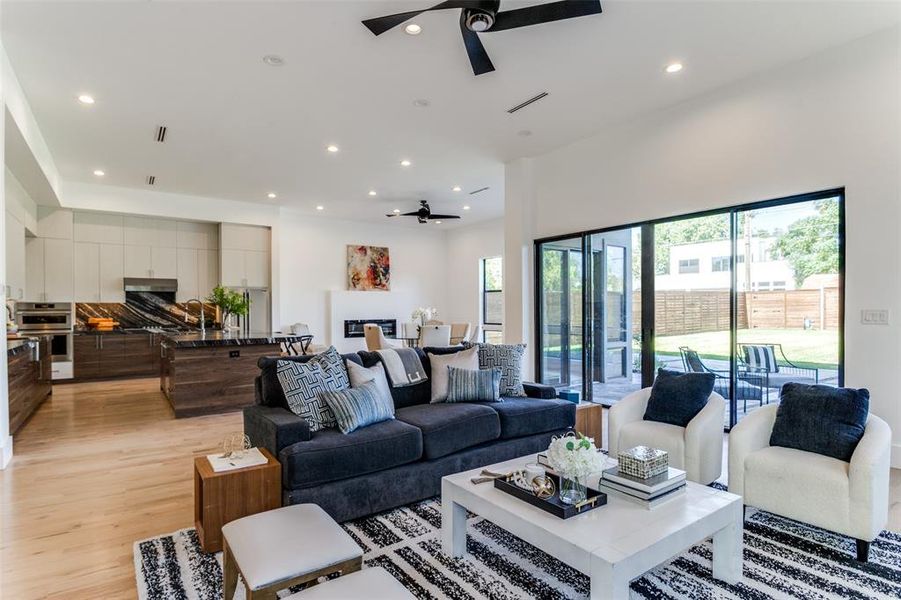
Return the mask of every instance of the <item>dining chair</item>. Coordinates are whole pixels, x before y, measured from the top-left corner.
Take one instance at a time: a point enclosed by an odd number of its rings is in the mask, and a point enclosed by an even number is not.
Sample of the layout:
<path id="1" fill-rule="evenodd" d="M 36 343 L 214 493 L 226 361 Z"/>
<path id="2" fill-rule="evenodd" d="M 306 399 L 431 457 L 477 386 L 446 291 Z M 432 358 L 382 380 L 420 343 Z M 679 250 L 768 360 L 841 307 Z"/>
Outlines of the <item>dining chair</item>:
<path id="1" fill-rule="evenodd" d="M 391 343 L 385 336 L 380 326 L 376 324 L 364 324 L 364 336 L 368 351 L 374 351 L 384 349 L 396 348 L 397 346 Z"/>
<path id="2" fill-rule="evenodd" d="M 420 347 L 445 347 L 450 345 L 451 326 L 447 325 L 424 325 L 421 329 Z"/>
<path id="3" fill-rule="evenodd" d="M 450 345 L 457 345 L 468 339 L 471 331 L 471 323 L 452 323 L 450 326 Z"/>

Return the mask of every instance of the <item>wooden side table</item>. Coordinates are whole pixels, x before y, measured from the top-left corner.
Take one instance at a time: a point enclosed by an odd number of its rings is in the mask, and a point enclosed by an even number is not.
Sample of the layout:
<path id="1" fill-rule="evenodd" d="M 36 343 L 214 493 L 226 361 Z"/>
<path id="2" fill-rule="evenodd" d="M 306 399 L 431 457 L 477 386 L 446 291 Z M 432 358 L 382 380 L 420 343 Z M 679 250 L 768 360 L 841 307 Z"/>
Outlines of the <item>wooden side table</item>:
<path id="1" fill-rule="evenodd" d="M 603 407 L 599 404 L 588 402 L 580 402 L 577 406 L 576 415 L 575 430 L 588 437 L 593 438 L 597 448 L 603 447 Z"/>
<path id="2" fill-rule="evenodd" d="M 195 525 L 203 550 L 210 553 L 221 551 L 223 547 L 221 529 L 224 524 L 243 517 L 281 507 L 281 464 L 265 449 L 260 447 L 260 451 L 268 460 L 268 464 L 215 473 L 205 455 L 194 459 L 195 505 Z"/>

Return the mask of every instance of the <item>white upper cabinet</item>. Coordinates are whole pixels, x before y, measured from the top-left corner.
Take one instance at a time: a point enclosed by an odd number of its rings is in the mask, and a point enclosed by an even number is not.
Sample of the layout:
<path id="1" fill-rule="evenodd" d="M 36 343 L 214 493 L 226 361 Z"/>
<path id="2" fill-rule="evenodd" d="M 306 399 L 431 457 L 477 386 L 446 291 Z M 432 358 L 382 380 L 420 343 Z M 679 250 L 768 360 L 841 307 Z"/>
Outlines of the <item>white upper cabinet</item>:
<path id="1" fill-rule="evenodd" d="M 44 239 L 40 238 L 26 238 L 25 245 L 26 277 L 25 301 L 38 302 L 44 301 Z"/>
<path id="2" fill-rule="evenodd" d="M 73 239 L 73 211 L 66 209 L 42 206 L 38 206 L 37 237 L 42 238 Z"/>
<path id="3" fill-rule="evenodd" d="M 72 240 L 55 239 L 49 238 L 44 240 L 44 301 L 51 302 L 73 302 L 73 274 L 74 270 L 73 253 L 73 244 Z"/>
<path id="4" fill-rule="evenodd" d="M 220 231 L 221 245 L 222 249 L 234 249 L 270 252 L 270 229 L 267 227 L 240 225 L 226 223 L 222 223 Z"/>
<path id="5" fill-rule="evenodd" d="M 177 222 L 177 242 L 176 244 L 178 248 L 190 248 L 197 249 L 214 250 L 219 248 L 219 224 L 213 223 Z"/>
<path id="6" fill-rule="evenodd" d="M 24 300 L 26 286 L 25 227 L 15 216 L 7 211 L 6 218 L 6 282 L 7 288 L 6 293 L 8 299 L 19 300 Z"/>
<path id="7" fill-rule="evenodd" d="M 100 213 L 76 212 L 74 216 L 74 240 L 78 242 L 85 242 L 123 244 L 123 216 Z"/>
<path id="8" fill-rule="evenodd" d="M 241 250 L 225 249 L 221 249 L 221 282 L 223 286 L 230 287 L 241 287 L 245 286 L 246 273 L 245 266 L 245 251 Z"/>
<path id="9" fill-rule="evenodd" d="M 124 243 L 128 245 L 142 245 L 158 247 L 176 247 L 177 229 L 177 222 L 171 220 L 132 216 L 125 216 L 124 221 Z"/>
<path id="10" fill-rule="evenodd" d="M 117 244 L 99 244 L 99 290 L 101 302 L 125 302 L 124 280 L 124 246 Z"/>
<path id="11" fill-rule="evenodd" d="M 249 287 L 262 288 L 269 286 L 269 253 L 257 251 L 245 251 L 245 256 L 244 260 L 245 266 L 245 286 Z"/>
<path id="12" fill-rule="evenodd" d="M 74 242 L 74 269 L 77 274 L 74 283 L 74 298 L 76 302 L 100 302 L 100 244 L 89 242 Z"/>
<path id="13" fill-rule="evenodd" d="M 156 278 L 177 278 L 177 263 L 176 249 L 173 247 L 151 247 L 151 277 Z"/>
<path id="14" fill-rule="evenodd" d="M 213 288 L 219 285 L 219 250 L 197 250 L 198 297 L 205 298 L 211 294 Z"/>
<path id="15" fill-rule="evenodd" d="M 179 248 L 177 251 L 177 270 L 178 288 L 175 299 L 179 302 L 184 302 L 190 299 L 198 297 L 198 277 L 197 250 L 190 248 Z"/>
<path id="16" fill-rule="evenodd" d="M 148 245 L 126 245 L 124 252 L 124 276 L 134 278 L 147 278 L 151 277 L 151 247 Z"/>
<path id="17" fill-rule="evenodd" d="M 221 260 L 221 280 L 223 285 L 230 287 L 245 287 L 264 288 L 270 286 L 270 229 L 265 227 L 248 226 L 223 223 L 220 228 Z"/>

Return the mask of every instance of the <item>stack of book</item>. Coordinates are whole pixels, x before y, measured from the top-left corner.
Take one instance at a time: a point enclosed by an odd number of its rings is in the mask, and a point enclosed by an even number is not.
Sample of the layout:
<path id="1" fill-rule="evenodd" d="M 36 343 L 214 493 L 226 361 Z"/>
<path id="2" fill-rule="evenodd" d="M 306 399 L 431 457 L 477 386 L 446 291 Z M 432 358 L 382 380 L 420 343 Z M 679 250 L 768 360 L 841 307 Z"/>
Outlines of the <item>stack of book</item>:
<path id="1" fill-rule="evenodd" d="M 685 472 L 669 466 L 668 471 L 646 479 L 642 479 L 620 472 L 618 466 L 603 471 L 600 483 L 600 491 L 632 501 L 647 507 L 652 508 L 684 492 L 686 484 Z"/>

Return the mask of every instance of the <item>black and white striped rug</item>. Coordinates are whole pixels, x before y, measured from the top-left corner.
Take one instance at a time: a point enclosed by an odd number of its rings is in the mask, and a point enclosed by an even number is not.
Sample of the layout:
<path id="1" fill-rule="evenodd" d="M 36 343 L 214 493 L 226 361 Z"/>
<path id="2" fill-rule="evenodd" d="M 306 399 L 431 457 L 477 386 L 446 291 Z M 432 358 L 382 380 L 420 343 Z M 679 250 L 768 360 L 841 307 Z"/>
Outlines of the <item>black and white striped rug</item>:
<path id="1" fill-rule="evenodd" d="M 748 599 L 761 600 L 770 598 L 841 599 L 901 598 L 901 534 L 884 531 L 871 547 L 869 564 L 856 562 L 854 540 L 764 512 L 756 512 L 745 521 L 744 582 L 733 586 L 711 579 L 711 543 L 699 544 L 631 584 L 632 598 Z M 490 522 L 473 515 L 469 522 L 466 558 L 450 560 L 440 550 L 440 501 L 433 499 L 344 524 L 345 528 L 364 550 L 365 565 L 384 567 L 417 597 L 431 599 L 580 599 L 588 596 L 589 578 L 510 534 Z M 221 554 L 212 555 L 201 552 L 194 529 L 187 529 L 136 543 L 134 549 L 138 593 L 140 600 L 213 600 L 221 598 Z M 241 585 L 235 598 L 243 598 Z"/>

